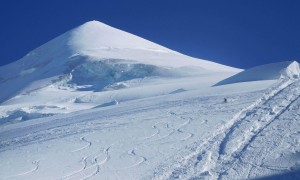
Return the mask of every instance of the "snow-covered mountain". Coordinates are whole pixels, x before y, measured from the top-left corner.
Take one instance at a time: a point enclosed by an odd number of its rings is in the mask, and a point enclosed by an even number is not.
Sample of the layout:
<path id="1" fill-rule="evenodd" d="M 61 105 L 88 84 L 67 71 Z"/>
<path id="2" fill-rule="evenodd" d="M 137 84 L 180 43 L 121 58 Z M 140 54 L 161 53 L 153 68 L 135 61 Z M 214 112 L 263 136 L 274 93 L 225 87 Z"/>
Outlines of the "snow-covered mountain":
<path id="1" fill-rule="evenodd" d="M 62 35 L 34 50 L 20 60 L 0 68 L 0 179 L 32 180 L 37 179 L 157 179 L 251 179 L 258 178 L 281 179 L 300 179 L 300 132 L 300 94 L 299 63 L 295 61 L 277 63 L 255 67 L 244 71 L 215 63 L 186 56 L 141 38 L 96 21 L 90 21 Z"/>
<path id="2" fill-rule="evenodd" d="M 0 96 L 0 102 L 8 107 L 1 107 L 2 122 L 0 124 L 8 121 L 23 120 L 52 115 L 60 112 L 65 113 L 89 108 L 103 104 L 107 104 L 119 100 L 108 97 L 108 93 L 94 93 L 99 92 L 130 88 L 139 86 L 141 80 L 152 79 L 156 77 L 175 78 L 183 77 L 192 75 L 223 74 L 224 78 L 241 70 L 208 61 L 193 58 L 179 53 L 126 32 L 117 29 L 97 21 L 90 21 L 63 34 L 29 53 L 23 58 L 6 66 L 0 67 L 0 89 L 2 89 Z M 94 99 L 99 99 L 96 105 L 78 106 L 79 102 L 90 102 Z M 153 95 L 145 94 L 141 93 L 135 94 L 139 97 L 148 97 Z M 166 93 L 164 91 L 158 92 L 153 91 L 152 94 L 155 95 Z M 12 105 L 15 109 L 11 109 Z"/>

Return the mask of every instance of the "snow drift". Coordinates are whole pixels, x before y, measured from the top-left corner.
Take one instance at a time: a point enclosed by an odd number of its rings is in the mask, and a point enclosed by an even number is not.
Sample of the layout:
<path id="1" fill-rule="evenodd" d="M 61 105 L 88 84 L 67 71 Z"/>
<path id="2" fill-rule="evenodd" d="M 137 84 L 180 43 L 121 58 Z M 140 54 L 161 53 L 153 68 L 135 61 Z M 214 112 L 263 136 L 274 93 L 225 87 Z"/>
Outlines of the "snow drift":
<path id="1" fill-rule="evenodd" d="M 218 85 L 222 85 L 235 83 L 242 82 L 256 81 L 265 80 L 275 80 L 281 78 L 299 78 L 300 76 L 300 70 L 299 63 L 295 61 L 291 62 L 292 61 L 286 61 L 284 62 L 274 63 L 263 65 L 248 69 L 221 81 L 216 84 L 216 86 Z"/>

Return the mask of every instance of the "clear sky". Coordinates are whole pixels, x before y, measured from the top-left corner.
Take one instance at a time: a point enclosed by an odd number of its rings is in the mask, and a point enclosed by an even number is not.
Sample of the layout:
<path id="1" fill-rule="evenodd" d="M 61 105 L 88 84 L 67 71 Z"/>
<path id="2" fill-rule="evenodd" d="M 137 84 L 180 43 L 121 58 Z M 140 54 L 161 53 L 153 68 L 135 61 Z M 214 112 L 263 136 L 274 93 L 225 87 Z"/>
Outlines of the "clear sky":
<path id="1" fill-rule="evenodd" d="M 8 64 L 21 58 L 30 51 L 63 33 L 87 21 L 96 20 L 137 35 L 182 53 L 195 57 L 205 59 L 240 68 L 247 68 L 266 63 L 289 60 L 300 60 L 300 0 L 0 0 L 0 65 Z"/>

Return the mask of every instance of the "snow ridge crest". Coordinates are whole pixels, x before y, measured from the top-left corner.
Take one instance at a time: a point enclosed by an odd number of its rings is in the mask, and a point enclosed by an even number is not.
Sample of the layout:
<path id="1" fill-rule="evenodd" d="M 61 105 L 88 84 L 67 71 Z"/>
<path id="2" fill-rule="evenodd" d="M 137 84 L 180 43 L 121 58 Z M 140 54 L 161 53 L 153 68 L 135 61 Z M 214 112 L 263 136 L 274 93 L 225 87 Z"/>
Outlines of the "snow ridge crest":
<path id="1" fill-rule="evenodd" d="M 281 74 L 281 78 L 285 78 L 294 79 L 300 78 L 300 67 L 298 62 L 297 61 L 293 61 L 293 62 L 289 64 L 286 68 L 282 69 Z"/>

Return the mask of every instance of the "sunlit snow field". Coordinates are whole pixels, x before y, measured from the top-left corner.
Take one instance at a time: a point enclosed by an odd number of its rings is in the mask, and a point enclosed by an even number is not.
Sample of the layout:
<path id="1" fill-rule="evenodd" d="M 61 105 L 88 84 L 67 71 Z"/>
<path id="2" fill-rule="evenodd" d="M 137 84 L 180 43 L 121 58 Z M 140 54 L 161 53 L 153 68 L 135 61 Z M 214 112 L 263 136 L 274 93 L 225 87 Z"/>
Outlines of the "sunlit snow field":
<path id="1" fill-rule="evenodd" d="M 0 68 L 0 179 L 34 180 L 51 179 L 221 179 L 249 179 L 269 176 L 275 178 L 284 175 L 284 179 L 299 179 L 300 157 L 300 79 L 300 68 L 296 61 L 289 61 L 255 67 L 244 71 L 239 69 L 187 56 L 141 38 L 96 21 L 91 21 L 71 30 L 27 54 L 24 58 Z"/>

